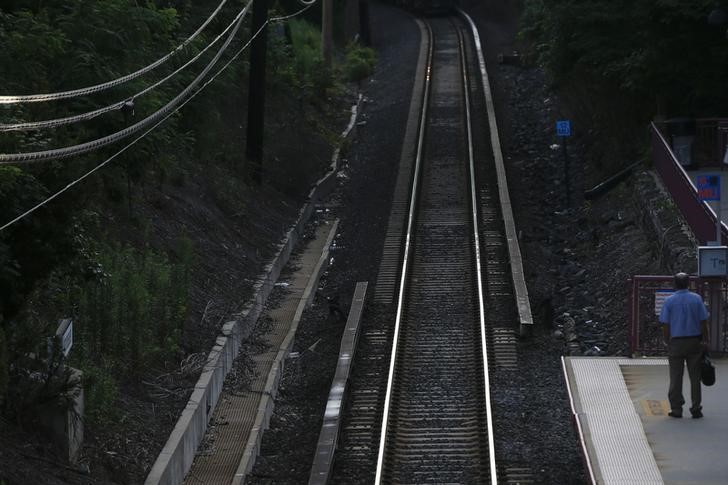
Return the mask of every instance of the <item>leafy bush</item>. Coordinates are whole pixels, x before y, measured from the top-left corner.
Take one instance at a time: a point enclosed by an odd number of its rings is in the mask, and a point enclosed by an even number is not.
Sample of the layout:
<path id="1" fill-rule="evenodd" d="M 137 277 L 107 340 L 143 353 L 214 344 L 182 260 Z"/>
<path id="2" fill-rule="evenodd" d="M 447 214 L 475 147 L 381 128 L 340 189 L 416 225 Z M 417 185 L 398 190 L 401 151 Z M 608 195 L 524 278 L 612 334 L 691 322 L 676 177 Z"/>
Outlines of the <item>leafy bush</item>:
<path id="1" fill-rule="evenodd" d="M 331 72 L 325 67 L 321 52 L 321 34 L 319 28 L 304 20 L 290 19 L 289 24 L 294 69 L 302 88 L 312 88 L 315 94 L 321 94 L 332 85 L 332 79 Z"/>
<path id="2" fill-rule="evenodd" d="M 520 38 L 527 41 L 526 58 L 535 58 L 547 71 L 564 108 L 576 126 L 581 126 L 595 168 L 611 173 L 639 155 L 646 145 L 645 127 L 652 119 L 679 116 L 709 117 L 726 115 L 728 111 L 728 92 L 725 88 L 725 81 L 728 77 L 728 44 L 725 37 L 725 27 L 708 25 L 707 16 L 717 4 L 711 0 L 698 0 L 690 2 L 667 0 L 550 0 L 526 0 Z"/>
<path id="3" fill-rule="evenodd" d="M 83 367 L 83 378 L 85 409 L 85 414 L 86 418 L 91 424 L 104 426 L 115 419 L 117 415 L 116 399 L 119 393 L 118 385 L 108 369 L 91 365 L 87 365 Z"/>
<path id="4" fill-rule="evenodd" d="M 184 260 L 179 263 L 170 263 L 167 257 L 148 248 L 140 252 L 129 246 L 102 246 L 97 256 L 98 266 L 95 277 L 78 285 L 74 300 L 78 302 L 74 317 L 78 339 L 74 354 L 83 369 L 86 363 L 96 366 L 113 369 L 116 375 L 129 377 L 139 375 L 151 366 L 158 365 L 178 352 L 182 326 L 186 318 L 188 308 L 187 297 L 190 260 Z M 190 257 L 190 251 L 184 250 L 185 257 Z"/>
<path id="5" fill-rule="evenodd" d="M 725 38 L 725 27 L 710 26 L 706 19 L 716 3 L 711 0 L 688 2 L 641 0 L 636 1 L 592 0 L 585 1 L 565 0 L 526 0 L 522 36 L 531 41 L 545 66 L 557 82 L 592 86 L 597 89 L 609 88 L 631 99 L 636 107 L 647 114 L 701 113 L 712 115 L 728 108 L 724 86 L 728 71 L 728 45 Z"/>
<path id="6" fill-rule="evenodd" d="M 360 46 L 358 43 L 352 43 L 347 46 L 344 69 L 346 77 L 349 81 L 359 81 L 369 76 L 373 73 L 376 61 L 376 56 L 373 49 Z"/>

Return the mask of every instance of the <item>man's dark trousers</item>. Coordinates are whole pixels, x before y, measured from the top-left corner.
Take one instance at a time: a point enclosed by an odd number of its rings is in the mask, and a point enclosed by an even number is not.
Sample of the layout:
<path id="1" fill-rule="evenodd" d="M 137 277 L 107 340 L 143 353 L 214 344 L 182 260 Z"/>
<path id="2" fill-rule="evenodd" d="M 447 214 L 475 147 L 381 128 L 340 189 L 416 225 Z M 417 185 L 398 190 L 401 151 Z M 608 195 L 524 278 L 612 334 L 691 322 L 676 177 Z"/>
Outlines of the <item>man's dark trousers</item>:
<path id="1" fill-rule="evenodd" d="M 701 339 L 698 335 L 697 337 L 671 338 L 669 346 L 669 357 L 670 383 L 668 395 L 671 409 L 675 412 L 681 412 L 682 407 L 685 402 L 682 392 L 682 388 L 683 374 L 686 363 L 691 384 L 691 397 L 692 403 L 691 412 L 696 412 L 701 410 L 701 385 L 700 378 L 701 360 L 703 352 L 703 348 L 701 344 Z"/>

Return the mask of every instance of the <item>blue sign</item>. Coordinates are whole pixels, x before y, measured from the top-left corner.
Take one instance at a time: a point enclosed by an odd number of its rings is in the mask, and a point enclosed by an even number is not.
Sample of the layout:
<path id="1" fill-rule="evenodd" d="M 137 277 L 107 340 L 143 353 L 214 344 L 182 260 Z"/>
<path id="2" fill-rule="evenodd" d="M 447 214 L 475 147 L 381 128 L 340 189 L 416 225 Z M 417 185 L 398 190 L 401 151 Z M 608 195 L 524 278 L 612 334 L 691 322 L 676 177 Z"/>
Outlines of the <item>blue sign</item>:
<path id="1" fill-rule="evenodd" d="M 720 201 L 720 175 L 704 174 L 706 175 L 697 175 L 696 181 L 698 196 L 701 201 Z"/>
<path id="2" fill-rule="evenodd" d="M 556 126 L 557 136 L 566 137 L 571 136 L 571 125 L 570 120 L 560 120 L 556 122 Z"/>

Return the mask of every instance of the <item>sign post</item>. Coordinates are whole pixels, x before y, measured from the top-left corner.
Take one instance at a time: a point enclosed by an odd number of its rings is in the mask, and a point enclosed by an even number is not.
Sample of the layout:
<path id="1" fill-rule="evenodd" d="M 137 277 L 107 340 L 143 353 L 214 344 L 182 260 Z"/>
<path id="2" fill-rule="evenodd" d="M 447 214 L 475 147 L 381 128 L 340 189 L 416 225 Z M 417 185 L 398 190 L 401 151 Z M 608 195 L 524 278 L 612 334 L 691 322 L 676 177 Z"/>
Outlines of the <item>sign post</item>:
<path id="1" fill-rule="evenodd" d="M 722 242 L 721 233 L 721 219 L 722 221 L 720 188 L 721 184 L 720 175 L 714 174 L 697 175 L 696 183 L 699 200 L 704 201 L 717 201 L 715 213 L 716 213 L 716 238 L 715 245 L 720 246 Z"/>
<path id="2" fill-rule="evenodd" d="M 560 120 L 556 122 L 556 135 L 561 138 L 563 150 L 564 162 L 564 180 L 566 200 L 566 205 L 568 209 L 571 205 L 571 194 L 569 174 L 569 161 L 567 147 L 567 140 L 571 135 L 571 124 L 570 120 Z"/>

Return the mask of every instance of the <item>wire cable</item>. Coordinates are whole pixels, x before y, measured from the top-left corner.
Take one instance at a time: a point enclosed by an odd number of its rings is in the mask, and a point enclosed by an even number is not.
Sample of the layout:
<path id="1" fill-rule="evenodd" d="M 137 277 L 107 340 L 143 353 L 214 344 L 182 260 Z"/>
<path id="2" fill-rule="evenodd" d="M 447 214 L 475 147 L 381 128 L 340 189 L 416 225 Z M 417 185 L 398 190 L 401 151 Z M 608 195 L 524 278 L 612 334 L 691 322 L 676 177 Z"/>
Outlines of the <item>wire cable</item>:
<path id="1" fill-rule="evenodd" d="M 0 154 L 0 165 L 27 163 L 32 163 L 65 158 L 89 152 L 116 142 L 142 130 L 156 121 L 175 108 L 200 82 L 205 75 L 214 67 L 237 33 L 245 16 L 242 15 L 224 43 L 210 62 L 203 70 L 188 86 L 166 105 L 146 118 L 124 129 L 110 135 L 88 142 L 64 148 L 41 151 L 12 154 Z M 247 4 L 243 12 L 248 11 L 252 5 L 252 1 Z"/>
<path id="2" fill-rule="evenodd" d="M 273 17 L 268 19 L 265 24 L 274 22 L 278 22 L 290 19 L 299 16 L 313 6 L 318 0 L 299 0 L 299 2 L 305 6 L 299 10 L 291 14 L 285 16 L 281 16 Z"/>
<path id="3" fill-rule="evenodd" d="M 58 100 L 87 95 L 105 90 L 120 85 L 149 72 L 165 62 L 178 53 L 197 37 L 217 15 L 228 0 L 222 0 L 218 6 L 201 26 L 189 37 L 181 44 L 168 54 L 149 65 L 134 72 L 113 80 L 93 86 L 55 93 L 24 95 L 8 95 L 0 96 L 0 104 L 10 104 L 44 102 Z"/>
<path id="4" fill-rule="evenodd" d="M 178 106 L 155 123 L 147 130 L 111 156 L 107 159 L 80 177 L 74 180 L 61 189 L 0 227 L 1 232 L 32 214 L 93 174 L 110 163 L 116 158 L 149 134 L 193 99 L 221 74 L 237 57 L 249 47 L 254 39 L 261 33 L 263 29 L 268 23 L 282 21 L 292 18 L 301 14 L 314 4 L 308 4 L 303 8 L 293 14 L 286 16 L 276 17 L 267 20 L 264 24 L 234 55 L 234 56 L 217 71 L 194 92 Z M 252 5 L 251 1 L 248 5 Z"/>
<path id="5" fill-rule="evenodd" d="M 186 62 L 186 63 L 162 79 L 122 101 L 117 102 L 99 109 L 73 116 L 42 121 L 11 124 L 0 124 L 0 132 L 19 131 L 28 131 L 54 128 L 92 119 L 106 113 L 122 109 L 125 103 L 130 100 L 134 100 L 146 94 L 169 80 L 196 61 L 225 35 L 247 11 L 248 7 L 247 4 L 226 28 L 212 41 L 194 57 Z"/>

